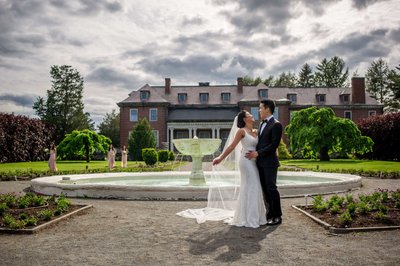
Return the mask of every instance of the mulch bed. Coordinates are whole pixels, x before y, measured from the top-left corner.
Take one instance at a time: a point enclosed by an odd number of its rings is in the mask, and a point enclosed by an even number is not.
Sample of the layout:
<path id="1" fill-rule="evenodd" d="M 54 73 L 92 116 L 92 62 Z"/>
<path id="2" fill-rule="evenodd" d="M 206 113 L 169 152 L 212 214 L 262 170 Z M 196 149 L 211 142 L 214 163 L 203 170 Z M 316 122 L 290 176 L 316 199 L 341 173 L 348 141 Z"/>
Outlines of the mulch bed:
<path id="1" fill-rule="evenodd" d="M 11 229 L 5 226 L 2 219 L 0 219 L 0 233 L 31 233 L 35 233 L 49 226 L 59 222 L 74 215 L 80 215 L 86 210 L 93 207 L 92 205 L 83 205 L 71 204 L 68 208 L 68 210 L 56 216 L 53 216 L 48 220 L 38 217 L 39 213 L 44 210 L 48 210 L 55 211 L 58 205 L 54 202 L 50 201 L 48 205 L 36 207 L 26 208 L 21 209 L 17 208 L 9 209 L 6 211 L 17 219 L 23 212 L 29 216 L 34 216 L 39 218 L 36 225 L 30 226 L 26 225 L 23 229 Z"/>

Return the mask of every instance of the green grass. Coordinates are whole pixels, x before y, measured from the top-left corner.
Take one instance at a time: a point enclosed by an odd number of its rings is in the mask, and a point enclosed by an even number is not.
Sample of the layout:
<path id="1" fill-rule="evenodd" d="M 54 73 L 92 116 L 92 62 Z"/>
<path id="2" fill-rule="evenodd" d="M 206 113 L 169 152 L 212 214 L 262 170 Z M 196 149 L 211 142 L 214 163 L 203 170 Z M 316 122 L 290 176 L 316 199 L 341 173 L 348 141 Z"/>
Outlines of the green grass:
<path id="1" fill-rule="evenodd" d="M 351 159 L 333 159 L 329 161 L 309 160 L 305 160 L 301 159 L 299 160 L 285 160 L 281 161 L 282 167 L 289 166 L 295 166 L 303 169 L 314 170 L 327 170 L 325 171 L 334 170 L 352 170 L 373 171 L 380 172 L 378 171 L 395 172 L 400 172 L 400 162 L 386 161 L 359 160 Z"/>
<path id="2" fill-rule="evenodd" d="M 86 161 L 56 161 L 58 171 L 81 170 L 85 170 L 87 165 L 89 169 L 99 169 L 108 167 L 108 161 L 91 161 L 87 164 Z M 44 171 L 49 169 L 47 161 L 40 161 L 36 162 L 29 162 L 7 163 L 0 163 L 0 171 L 4 171 L 4 172 L 17 170 L 22 171 L 27 171 L 31 170 L 36 171 Z M 128 167 L 136 167 L 140 164 L 144 164 L 144 162 L 128 162 Z M 120 166 L 120 161 L 116 161 L 116 166 Z"/>

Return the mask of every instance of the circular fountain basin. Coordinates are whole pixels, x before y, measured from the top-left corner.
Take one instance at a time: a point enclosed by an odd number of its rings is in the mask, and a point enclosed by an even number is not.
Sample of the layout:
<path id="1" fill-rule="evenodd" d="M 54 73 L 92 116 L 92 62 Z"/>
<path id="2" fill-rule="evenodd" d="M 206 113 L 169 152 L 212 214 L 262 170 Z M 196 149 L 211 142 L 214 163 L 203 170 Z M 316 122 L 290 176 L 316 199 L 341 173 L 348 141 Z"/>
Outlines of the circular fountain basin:
<path id="1" fill-rule="evenodd" d="M 222 182 L 215 184 L 211 179 L 211 172 L 204 172 L 207 181 L 207 185 L 197 186 L 189 185 L 189 180 L 190 172 L 184 171 L 170 171 L 166 172 L 130 173 L 125 172 L 115 173 L 90 174 L 74 175 L 66 175 L 43 177 L 31 180 L 31 189 L 37 193 L 48 195 L 59 195 L 62 193 L 69 197 L 108 198 L 142 200 L 207 200 L 209 186 L 217 185 L 222 186 L 235 187 L 234 180 L 228 176 L 233 176 L 233 172 L 226 172 L 227 179 Z M 295 197 L 307 195 L 324 194 L 342 192 L 355 189 L 361 187 L 361 177 L 353 175 L 346 174 L 311 172 L 284 172 L 278 172 L 278 187 L 281 197 Z"/>

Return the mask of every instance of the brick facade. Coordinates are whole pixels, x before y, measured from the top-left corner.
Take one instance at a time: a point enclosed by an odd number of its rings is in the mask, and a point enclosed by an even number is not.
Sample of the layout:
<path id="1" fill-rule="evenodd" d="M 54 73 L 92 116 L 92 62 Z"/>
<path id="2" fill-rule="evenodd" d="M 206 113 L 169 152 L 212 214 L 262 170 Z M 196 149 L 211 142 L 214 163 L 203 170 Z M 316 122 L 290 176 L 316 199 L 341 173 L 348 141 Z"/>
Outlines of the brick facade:
<path id="1" fill-rule="evenodd" d="M 357 77 L 352 79 L 352 88 L 269 88 L 262 84 L 255 86 L 243 86 L 243 78 L 237 78 L 237 85 L 225 85 L 211 86 L 207 83 L 202 83 L 197 86 L 171 86 L 171 78 L 166 78 L 164 86 L 150 86 L 146 84 L 138 90 L 130 93 L 128 98 L 118 103 L 120 110 L 120 129 L 121 145 L 127 145 L 129 132 L 132 131 L 137 122 L 130 121 L 130 109 L 138 109 L 138 119 L 146 117 L 153 129 L 158 131 L 158 148 L 167 148 L 172 149 L 171 140 L 181 135 L 192 137 L 196 135 L 220 138 L 224 141 L 235 115 L 240 110 L 256 111 L 261 100 L 260 91 L 267 91 L 268 98 L 275 100 L 279 119 L 284 127 L 289 124 L 291 113 L 311 106 L 326 107 L 332 108 L 338 117 L 343 117 L 347 114 L 355 122 L 374 113 L 378 115 L 383 114 L 383 107 L 365 91 L 365 79 Z M 157 109 L 157 121 L 150 121 L 150 111 L 153 108 Z M 207 102 L 202 101 L 200 93 L 207 94 Z M 229 100 L 223 100 L 222 94 L 229 94 Z M 256 120 L 255 127 L 259 126 L 259 121 Z M 288 138 L 283 136 L 286 143 Z M 291 102 L 289 95 L 293 97 Z M 323 95 L 321 99 L 319 95 Z"/>

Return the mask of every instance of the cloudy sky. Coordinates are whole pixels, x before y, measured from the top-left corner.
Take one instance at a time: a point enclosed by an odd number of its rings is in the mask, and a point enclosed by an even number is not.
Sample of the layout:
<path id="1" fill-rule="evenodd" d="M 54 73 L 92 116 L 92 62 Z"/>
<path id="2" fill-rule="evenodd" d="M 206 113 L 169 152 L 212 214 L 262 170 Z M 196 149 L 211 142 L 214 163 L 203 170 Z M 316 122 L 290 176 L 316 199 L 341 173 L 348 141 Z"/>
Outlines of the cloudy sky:
<path id="1" fill-rule="evenodd" d="M 0 112 L 11 112 L 35 117 L 31 106 L 38 96 L 46 97 L 46 90 L 51 88 L 50 66 L 55 65 L 69 65 L 78 70 L 85 80 L 84 95 L 85 111 L 89 112 L 97 124 L 102 120 L 105 114 L 118 107 L 116 103 L 126 98 L 131 91 L 139 88 L 147 83 L 151 85 L 164 85 L 164 77 L 170 77 L 173 85 L 183 85 L 196 84 L 200 81 L 208 81 L 212 84 L 235 84 L 238 76 L 266 77 L 288 71 L 297 72 L 306 61 L 314 68 L 323 58 L 330 58 L 336 55 L 344 59 L 350 71 L 350 76 L 356 70 L 361 77 L 372 62 L 382 57 L 392 69 L 400 63 L 400 17 L 399 0 L 238 0 L 120 0 L 0 0 Z"/>

